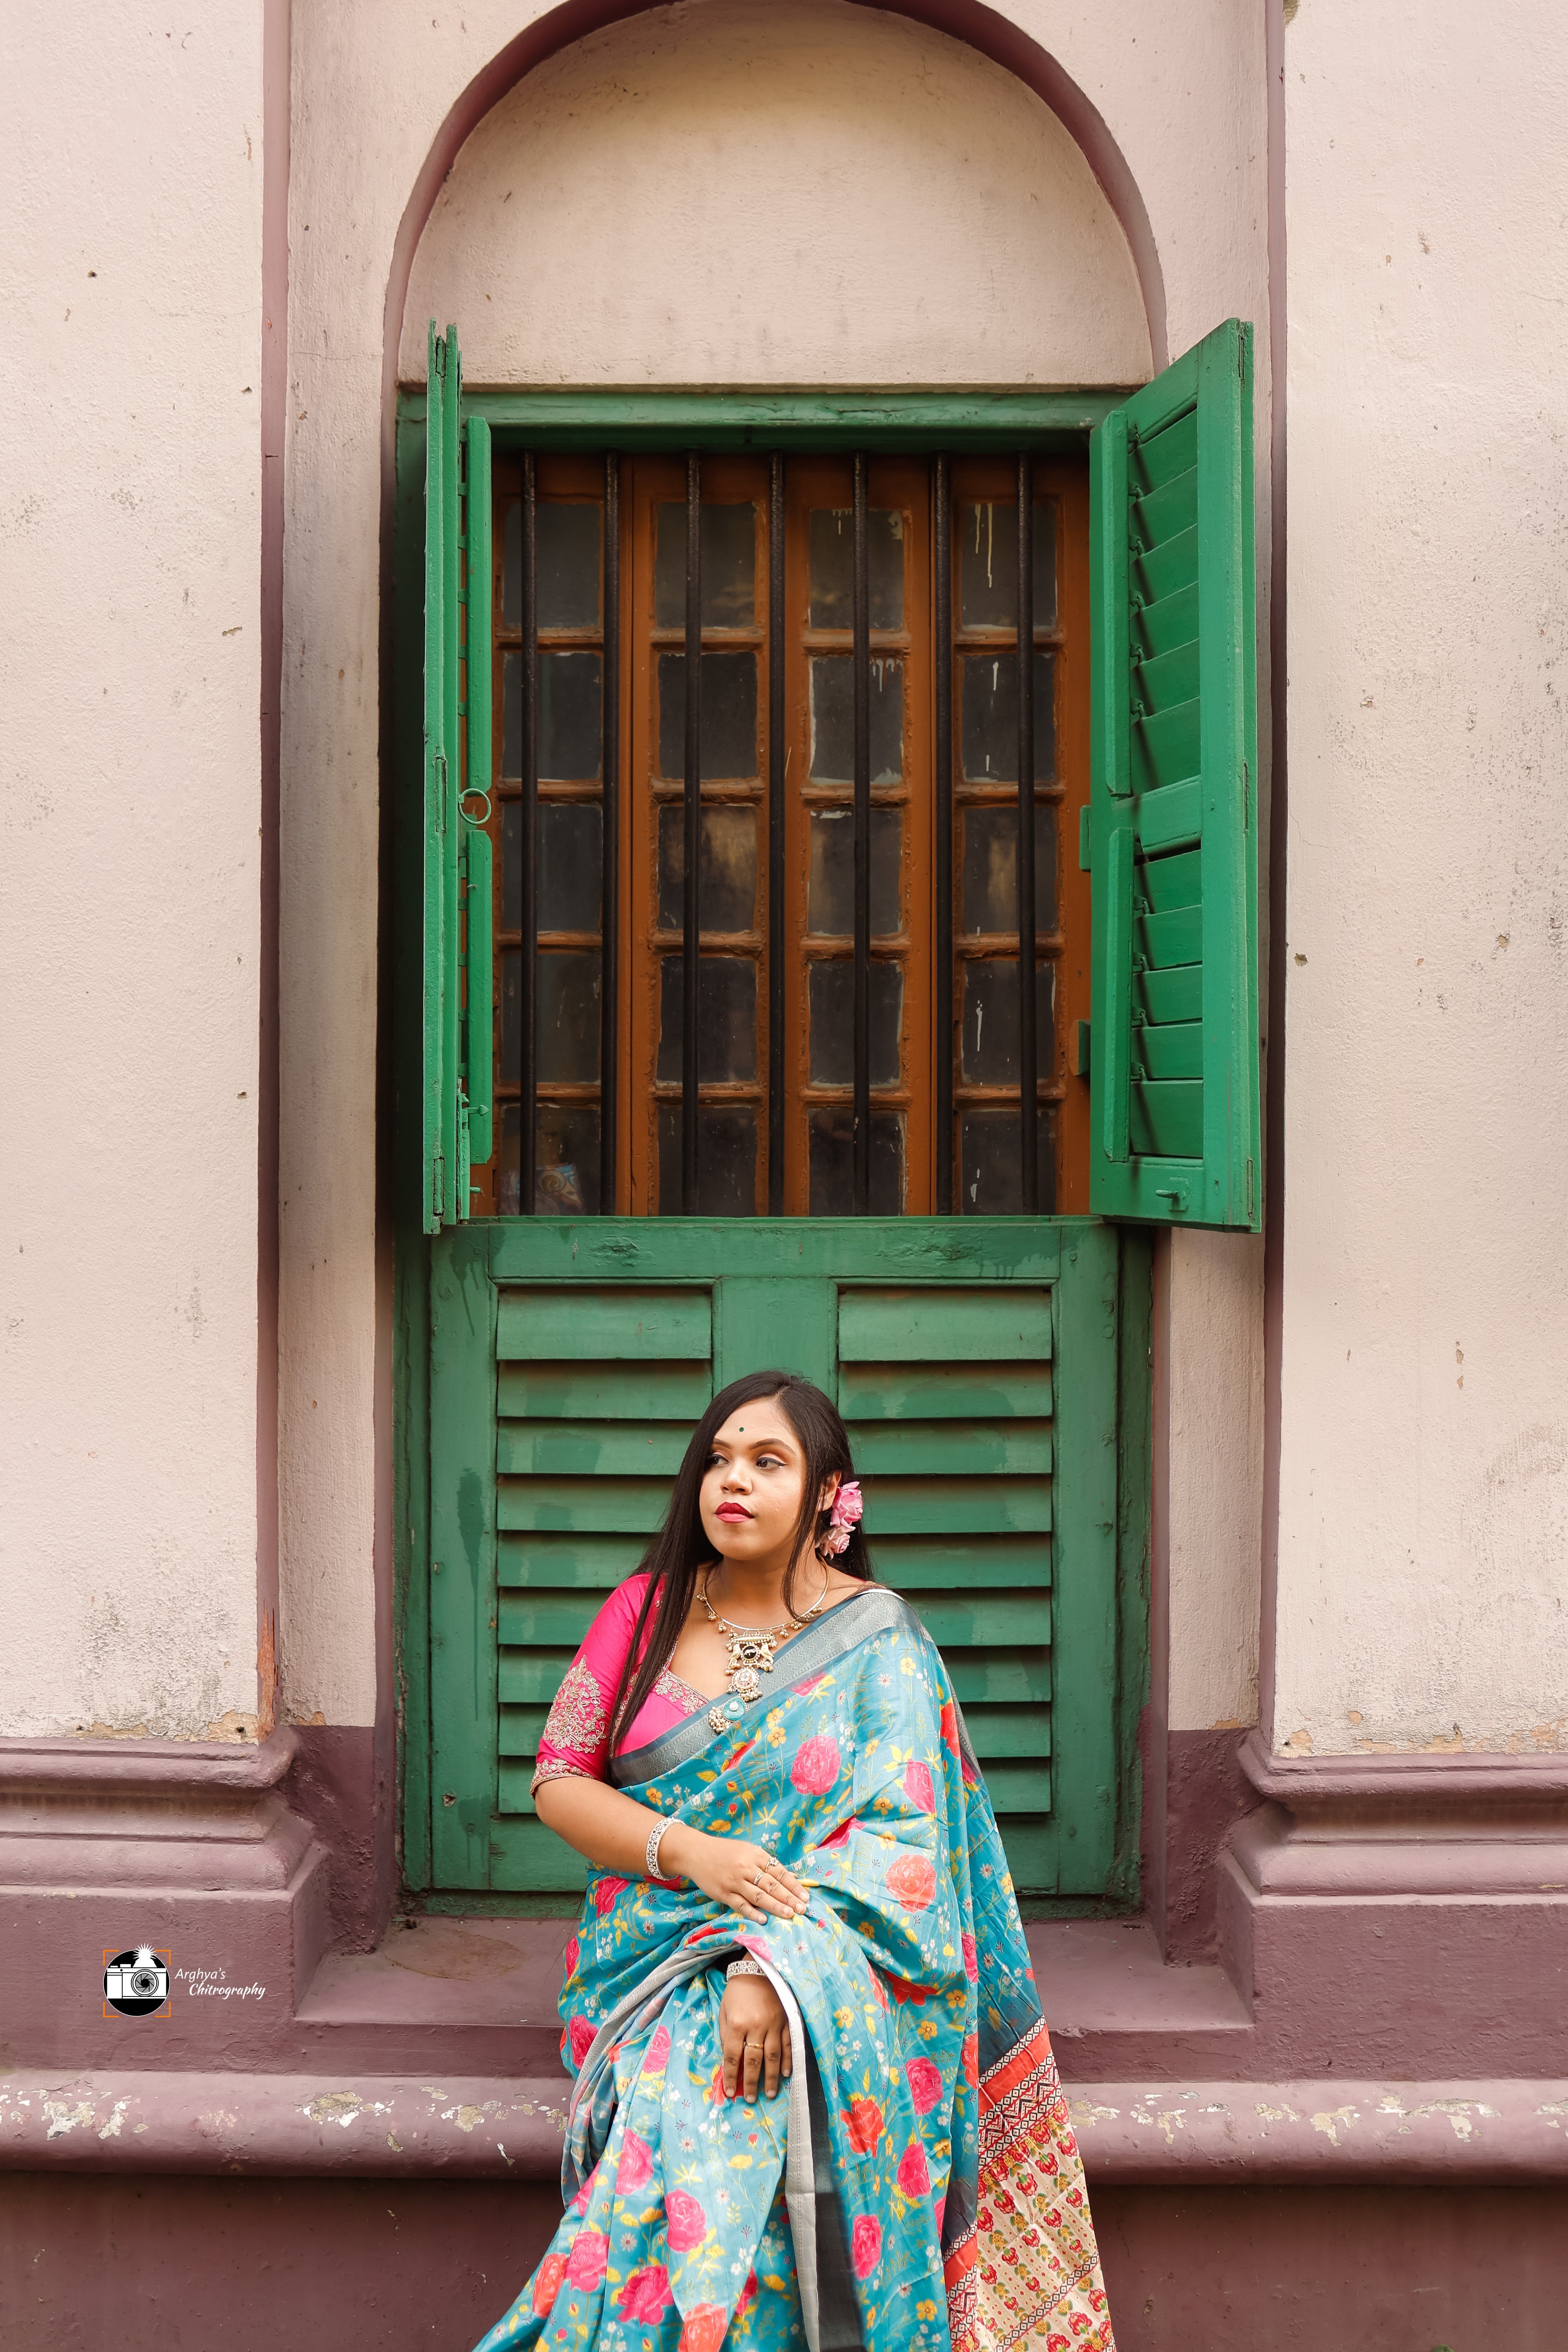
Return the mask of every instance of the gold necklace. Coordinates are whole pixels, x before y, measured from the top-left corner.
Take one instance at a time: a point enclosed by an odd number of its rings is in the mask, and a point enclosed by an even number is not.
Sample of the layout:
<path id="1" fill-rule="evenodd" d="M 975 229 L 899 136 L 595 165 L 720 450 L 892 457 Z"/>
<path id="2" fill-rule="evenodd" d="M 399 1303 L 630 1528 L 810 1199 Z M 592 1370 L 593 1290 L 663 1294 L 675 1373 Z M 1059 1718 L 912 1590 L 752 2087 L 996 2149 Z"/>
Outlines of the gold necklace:
<path id="1" fill-rule="evenodd" d="M 800 1615 L 789 1615 L 783 1623 L 765 1628 L 738 1625 L 717 1614 L 708 1594 L 708 1576 L 706 1572 L 698 1591 L 709 1619 L 726 1638 L 729 1654 L 729 1689 L 746 1705 L 753 1704 L 761 1693 L 760 1675 L 774 1672 L 774 1646 L 781 1639 L 801 1630 L 824 1606 L 831 1583 L 831 1572 L 825 1572 L 822 1591 L 814 1605 Z"/>

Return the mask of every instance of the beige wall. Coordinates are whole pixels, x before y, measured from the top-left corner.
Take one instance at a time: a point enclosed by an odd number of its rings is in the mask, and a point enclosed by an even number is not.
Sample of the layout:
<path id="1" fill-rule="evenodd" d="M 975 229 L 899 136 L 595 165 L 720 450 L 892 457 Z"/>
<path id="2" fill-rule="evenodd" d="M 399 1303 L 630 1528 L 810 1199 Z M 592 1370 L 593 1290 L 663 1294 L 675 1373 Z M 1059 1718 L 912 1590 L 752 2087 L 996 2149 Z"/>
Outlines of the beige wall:
<path id="1" fill-rule="evenodd" d="M 251 0 L 212 0 L 177 24 L 130 0 L 71 7 L 12 0 L 0 17 L 0 169 L 4 174 L 0 674 L 4 855 L 0 861 L 0 1195 L 6 1209 L 0 1243 L 0 1733 L 45 1734 L 95 1727 L 187 1738 L 256 1706 L 256 1374 L 261 80 L 260 8 Z"/>
<path id="2" fill-rule="evenodd" d="M 1564 958 L 1568 824 L 1564 565 L 1568 562 L 1567 39 L 1560 16 L 1517 0 L 1481 10 L 1437 0 L 1413 21 L 1339 0 L 1303 0 L 1285 37 L 1288 122 L 1291 769 L 1284 1396 L 1276 1742 L 1301 1747 L 1568 1745 L 1563 1666 L 1568 1570 L 1568 980 Z"/>
<path id="3" fill-rule="evenodd" d="M 1046 110 L 947 39 L 858 9 L 810 5 L 798 19 L 811 34 L 786 68 L 787 0 L 691 0 L 598 37 L 509 102 L 457 168 L 409 304 L 408 373 L 420 373 L 429 300 L 458 322 L 472 378 L 519 367 L 543 379 L 632 383 L 723 367 L 747 380 L 841 382 L 1115 378 L 1130 357 L 1126 261 Z M 457 18 L 398 0 L 295 0 L 284 783 L 284 1689 L 291 1712 L 366 1723 L 373 1713 L 374 1273 L 371 1252 L 377 747 L 376 678 L 382 308 L 398 222 L 444 116 L 487 59 L 539 11 L 515 0 L 472 0 Z M 1230 314 L 1266 317 L 1266 139 L 1262 13 L 1248 0 L 1197 0 L 1178 12 L 1147 0 L 1087 12 L 1061 0 L 1018 0 L 1005 13 L 1059 60 L 1104 117 L 1144 195 L 1162 262 L 1173 352 Z M 1210 1481 L 1187 1481 L 1174 1496 L 1172 1673 L 1194 1722 L 1249 1718 L 1254 1701 L 1259 1471 L 1234 1439 L 1257 1420 L 1260 1318 L 1257 1253 L 1179 1236 L 1171 1282 L 1179 1413 L 1199 1444 L 1216 1432 L 1239 1477 L 1218 1519 L 1204 1516 Z M 798 210 L 750 209 L 762 237 L 759 265 L 736 263 L 732 229 L 697 239 L 689 278 L 659 248 L 649 205 L 685 231 L 736 199 L 714 187 L 715 158 L 779 152 L 786 139 L 805 142 Z M 577 239 L 558 275 L 508 232 L 494 266 L 453 234 L 491 217 L 502 136 L 516 139 L 522 190 Z M 841 186 L 873 207 L 872 222 L 844 221 L 880 245 L 894 306 L 862 274 L 803 315 L 799 289 Z M 1057 221 L 1042 220 L 1023 256 L 1025 292 L 988 283 L 992 249 L 1016 262 L 1019 247 L 998 209 L 998 155 L 1085 240 L 1102 281 L 1085 300 L 1082 262 L 1057 250 Z M 821 61 L 852 58 L 878 160 L 932 249 L 923 257 L 875 206 L 873 173 L 843 161 L 846 92 Z M 964 255 L 927 188 L 933 136 L 959 184 L 958 209 L 987 233 L 982 255 Z M 634 204 L 619 243 L 604 201 L 584 190 L 583 155 L 625 174 Z M 547 348 L 533 321 L 480 322 L 480 295 L 536 298 L 565 350 Z M 566 99 L 625 72 L 613 125 L 560 119 Z M 1260 443 L 1267 447 L 1267 343 L 1261 336 Z"/>
<path id="4" fill-rule="evenodd" d="M 659 10 L 574 46 L 531 74 L 475 130 L 444 186 L 421 243 L 405 306 L 400 378 L 424 381 L 428 320 L 458 321 L 466 380 L 475 383 L 1142 383 L 1151 371 L 1148 328 L 1127 242 L 1080 150 L 1036 96 L 978 53 L 900 19 L 825 0 L 712 0 L 700 9 Z"/>

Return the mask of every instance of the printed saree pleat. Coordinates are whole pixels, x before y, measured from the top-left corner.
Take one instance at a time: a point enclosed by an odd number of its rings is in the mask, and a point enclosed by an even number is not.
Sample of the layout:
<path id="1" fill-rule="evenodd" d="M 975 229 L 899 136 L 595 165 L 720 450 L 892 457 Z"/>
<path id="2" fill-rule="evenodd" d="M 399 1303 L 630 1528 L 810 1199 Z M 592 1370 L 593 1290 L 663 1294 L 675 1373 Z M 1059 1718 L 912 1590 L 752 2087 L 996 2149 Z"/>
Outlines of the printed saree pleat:
<path id="1" fill-rule="evenodd" d="M 842 1604 L 779 1651 L 777 1695 L 692 1716 L 610 1769 L 637 1801 L 707 1831 L 764 1843 L 809 1887 L 811 1906 L 801 1920 L 747 1926 L 692 1888 L 593 1873 L 562 1986 L 563 2057 L 576 2077 L 562 2167 L 566 2215 L 544 2262 L 478 2351 L 536 2346 L 566 2352 L 718 2352 L 727 2342 L 763 2352 L 1114 2352 L 1088 2202 L 994 1816 L 939 1654 L 907 1604 L 878 1587 Z M 751 2105 L 722 2099 L 717 2032 L 725 1957 L 752 1951 L 785 2000 L 797 2059 L 794 2078 Z"/>

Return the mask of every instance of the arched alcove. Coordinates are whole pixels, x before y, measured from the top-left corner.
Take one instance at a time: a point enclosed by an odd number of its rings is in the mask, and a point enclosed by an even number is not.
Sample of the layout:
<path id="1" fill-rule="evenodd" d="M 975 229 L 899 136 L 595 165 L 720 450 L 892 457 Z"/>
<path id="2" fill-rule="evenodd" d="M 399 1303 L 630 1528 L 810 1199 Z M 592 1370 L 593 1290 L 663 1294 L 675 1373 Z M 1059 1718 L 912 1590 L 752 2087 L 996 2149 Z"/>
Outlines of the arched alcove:
<path id="1" fill-rule="evenodd" d="M 1128 383 L 1150 373 L 1150 329 L 1128 240 L 1085 156 L 1059 118 L 1021 79 L 965 43 L 900 16 L 825 0 L 685 0 L 615 23 L 547 58 L 487 111 L 463 144 L 420 236 L 403 313 L 399 377 L 423 380 L 427 318 L 458 320 L 469 383 L 524 384 L 755 383 Z"/>

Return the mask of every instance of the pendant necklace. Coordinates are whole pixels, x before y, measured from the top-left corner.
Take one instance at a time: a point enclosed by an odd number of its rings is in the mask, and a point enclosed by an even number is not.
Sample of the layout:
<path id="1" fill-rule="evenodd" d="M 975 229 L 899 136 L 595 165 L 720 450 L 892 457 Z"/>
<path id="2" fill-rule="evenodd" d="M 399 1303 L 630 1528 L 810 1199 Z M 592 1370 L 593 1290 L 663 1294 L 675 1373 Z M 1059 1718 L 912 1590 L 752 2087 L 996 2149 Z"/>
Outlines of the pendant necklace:
<path id="1" fill-rule="evenodd" d="M 709 1597 L 706 1573 L 698 1591 L 709 1619 L 726 1638 L 729 1654 L 729 1690 L 744 1706 L 752 1704 L 761 1696 L 761 1675 L 773 1673 L 775 1643 L 800 1631 L 823 1610 L 831 1582 L 831 1573 L 825 1573 L 822 1590 L 815 1604 L 799 1615 L 789 1615 L 784 1622 L 764 1629 L 736 1624 L 718 1614 Z"/>

